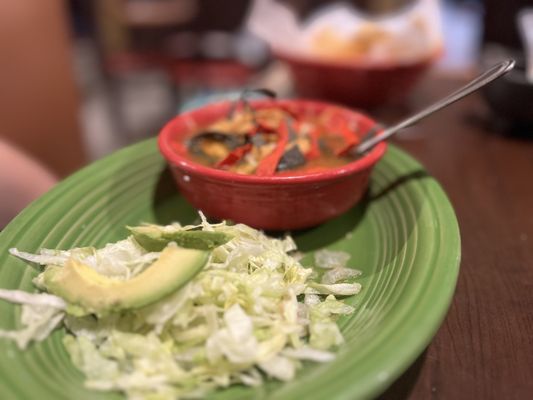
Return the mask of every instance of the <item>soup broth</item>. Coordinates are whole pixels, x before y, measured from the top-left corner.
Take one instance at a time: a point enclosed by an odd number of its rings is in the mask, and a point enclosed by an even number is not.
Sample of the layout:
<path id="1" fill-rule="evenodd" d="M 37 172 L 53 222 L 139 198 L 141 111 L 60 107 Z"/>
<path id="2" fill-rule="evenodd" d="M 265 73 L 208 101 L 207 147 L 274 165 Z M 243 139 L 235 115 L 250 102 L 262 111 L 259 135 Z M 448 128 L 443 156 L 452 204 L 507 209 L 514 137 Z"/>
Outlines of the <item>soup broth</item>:
<path id="1" fill-rule="evenodd" d="M 242 174 L 253 174 L 263 176 L 307 173 L 339 167 L 355 160 L 355 156 L 351 155 L 351 151 L 359 142 L 357 121 L 343 116 L 334 108 L 324 111 L 318 115 L 302 115 L 284 106 L 274 106 L 255 110 L 248 107 L 231 113 L 228 117 L 215 122 L 193 133 L 186 141 L 189 158 L 203 165 Z"/>

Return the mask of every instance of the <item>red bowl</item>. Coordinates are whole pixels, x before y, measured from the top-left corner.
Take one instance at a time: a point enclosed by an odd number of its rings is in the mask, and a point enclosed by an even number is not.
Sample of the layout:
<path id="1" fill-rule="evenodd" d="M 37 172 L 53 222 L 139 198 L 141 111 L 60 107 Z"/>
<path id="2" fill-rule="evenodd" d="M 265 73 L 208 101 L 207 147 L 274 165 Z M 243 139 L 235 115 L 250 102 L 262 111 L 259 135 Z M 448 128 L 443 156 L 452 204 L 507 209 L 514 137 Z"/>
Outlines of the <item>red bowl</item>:
<path id="1" fill-rule="evenodd" d="M 244 175 L 212 168 L 197 163 L 188 158 L 184 139 L 199 128 L 225 117 L 229 110 L 230 102 L 223 102 L 210 105 L 179 115 L 166 124 L 161 131 L 158 139 L 159 149 L 169 164 L 175 180 L 183 196 L 194 206 L 209 216 L 220 219 L 225 219 L 246 224 L 259 229 L 272 230 L 298 229 L 314 226 L 341 214 L 356 204 L 365 193 L 372 169 L 386 151 L 386 143 L 379 144 L 364 156 L 341 167 L 333 168 L 318 172 L 288 174 L 280 176 L 266 176 Z M 288 105 L 299 112 L 310 115 L 319 113 L 327 108 L 334 107 L 343 117 L 358 121 L 359 131 L 365 132 L 375 125 L 375 121 L 360 113 L 334 105 L 320 102 L 299 100 L 282 100 L 275 103 Z M 252 101 L 253 108 L 260 108 L 272 106 L 272 101 Z"/>
<path id="2" fill-rule="evenodd" d="M 369 108 L 377 106 L 393 101 L 402 101 L 413 87 L 440 55 L 441 51 L 435 52 L 433 56 L 414 62 L 406 64 L 380 63 L 363 63 L 359 61 L 334 61 L 288 54 L 275 51 L 276 57 L 287 64 L 290 70 L 296 91 L 300 97 L 319 98 L 358 107 Z"/>

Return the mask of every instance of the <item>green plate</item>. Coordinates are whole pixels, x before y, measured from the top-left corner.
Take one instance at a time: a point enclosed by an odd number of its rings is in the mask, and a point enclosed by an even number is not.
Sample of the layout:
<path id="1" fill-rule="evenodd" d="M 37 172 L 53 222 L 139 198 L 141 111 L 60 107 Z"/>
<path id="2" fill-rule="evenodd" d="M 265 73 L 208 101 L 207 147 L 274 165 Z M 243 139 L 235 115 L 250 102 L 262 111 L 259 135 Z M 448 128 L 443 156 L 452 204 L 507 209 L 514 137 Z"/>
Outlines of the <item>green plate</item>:
<path id="1" fill-rule="evenodd" d="M 357 307 L 356 313 L 338 321 L 347 341 L 339 350 L 337 359 L 329 364 L 306 364 L 292 383 L 269 382 L 259 389 L 236 387 L 215 392 L 212 397 L 218 399 L 344 399 L 371 398 L 382 392 L 410 365 L 429 343 L 444 318 L 454 291 L 460 261 L 460 241 L 457 221 L 448 199 L 438 184 L 417 162 L 391 145 L 387 154 L 373 172 L 370 191 L 365 201 L 342 216 L 320 226 L 293 234 L 299 246 L 305 253 L 324 247 L 347 251 L 352 254 L 351 264 L 362 271 L 363 292 L 348 301 Z M 122 150 L 74 174 L 27 208 L 0 235 L 0 288 L 33 290 L 31 280 L 37 271 L 8 254 L 8 248 L 15 246 L 26 251 L 36 251 L 40 248 L 66 248 L 88 245 L 100 246 L 127 236 L 124 226 L 143 222 L 168 223 L 172 221 L 191 222 L 197 218 L 196 212 L 176 191 L 164 162 L 158 153 L 155 140 L 149 140 Z M 90 391 L 83 387 L 83 376 L 73 367 L 61 343 L 63 331 L 56 331 L 50 338 L 22 353 L 10 342 L 0 338 L 0 393 L 2 399 L 121 399 L 121 394 Z M 20 309 L 0 301 L 0 328 L 16 328 Z"/>

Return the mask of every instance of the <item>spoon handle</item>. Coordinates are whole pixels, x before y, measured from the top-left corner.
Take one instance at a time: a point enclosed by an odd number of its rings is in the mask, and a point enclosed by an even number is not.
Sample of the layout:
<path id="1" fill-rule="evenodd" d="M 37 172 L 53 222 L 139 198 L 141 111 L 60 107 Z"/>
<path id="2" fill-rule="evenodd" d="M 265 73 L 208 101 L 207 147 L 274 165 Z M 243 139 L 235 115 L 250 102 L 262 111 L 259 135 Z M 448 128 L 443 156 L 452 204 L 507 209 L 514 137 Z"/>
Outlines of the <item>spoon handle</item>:
<path id="1" fill-rule="evenodd" d="M 439 110 L 459 100 L 484 86 L 509 71 L 514 67 L 515 61 L 510 59 L 495 65 L 459 89 L 442 99 L 436 102 L 415 114 L 390 127 L 386 128 L 376 135 L 364 141 L 356 147 L 356 152 L 359 154 L 366 152 L 377 144 L 385 140 L 400 130 L 414 124 L 422 119 Z"/>

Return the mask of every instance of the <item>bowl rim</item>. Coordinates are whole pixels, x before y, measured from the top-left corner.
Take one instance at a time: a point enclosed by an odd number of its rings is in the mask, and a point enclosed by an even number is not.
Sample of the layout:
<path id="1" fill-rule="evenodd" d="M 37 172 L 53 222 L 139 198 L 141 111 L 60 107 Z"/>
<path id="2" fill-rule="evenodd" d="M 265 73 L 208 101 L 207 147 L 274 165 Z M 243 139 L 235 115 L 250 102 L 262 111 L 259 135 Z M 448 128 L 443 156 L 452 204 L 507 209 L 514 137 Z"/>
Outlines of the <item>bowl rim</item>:
<path id="1" fill-rule="evenodd" d="M 388 144 L 384 142 L 379 143 L 363 156 L 342 166 L 315 172 L 293 175 L 280 175 L 266 176 L 248 175 L 207 167 L 179 154 L 173 149 L 171 136 L 175 125 L 180 122 L 211 111 L 217 111 L 221 113 L 231 105 L 232 101 L 223 101 L 209 104 L 177 115 L 165 124 L 158 135 L 158 146 L 161 153 L 171 166 L 177 167 L 186 172 L 195 175 L 203 175 L 215 180 L 236 183 L 263 184 L 269 185 L 273 184 L 310 183 L 317 183 L 336 179 L 352 175 L 372 168 L 385 154 Z M 351 114 L 357 114 L 358 118 L 364 118 L 373 125 L 378 123 L 366 114 L 358 110 L 351 109 L 341 105 L 316 100 L 300 99 L 280 99 L 274 101 L 278 104 L 289 105 L 297 104 L 305 108 L 312 107 L 323 109 L 329 107 L 333 107 L 341 111 Z M 273 100 L 254 100 L 249 103 L 256 107 L 263 107 L 273 104 Z"/>
<path id="2" fill-rule="evenodd" d="M 325 67 L 343 69 L 362 70 L 384 70 L 401 69 L 417 67 L 428 67 L 439 59 L 444 55 L 445 51 L 444 45 L 440 43 L 426 55 L 418 59 L 401 62 L 396 62 L 389 60 L 374 61 L 370 60 L 364 60 L 364 58 L 352 59 L 339 59 L 319 57 L 308 54 L 298 54 L 277 48 L 272 49 L 273 55 L 280 60 L 288 63 L 318 67 Z"/>

